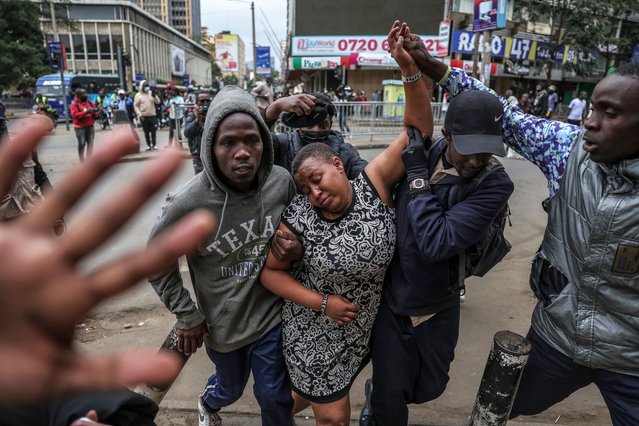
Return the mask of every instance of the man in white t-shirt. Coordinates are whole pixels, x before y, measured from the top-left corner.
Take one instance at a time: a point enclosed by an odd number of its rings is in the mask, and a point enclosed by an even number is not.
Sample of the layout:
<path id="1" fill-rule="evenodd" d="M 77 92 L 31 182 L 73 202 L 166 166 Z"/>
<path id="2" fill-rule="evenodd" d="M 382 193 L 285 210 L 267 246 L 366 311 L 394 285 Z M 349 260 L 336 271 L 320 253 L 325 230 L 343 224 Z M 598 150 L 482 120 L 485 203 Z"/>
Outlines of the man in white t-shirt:
<path id="1" fill-rule="evenodd" d="M 258 82 L 256 86 L 251 90 L 250 94 L 255 97 L 256 102 L 259 110 L 261 112 L 265 111 L 268 106 L 273 102 L 273 80 L 271 75 L 266 75 L 263 81 Z"/>
<path id="2" fill-rule="evenodd" d="M 567 123 L 575 125 L 581 125 L 583 120 L 584 110 L 587 104 L 586 97 L 586 92 L 581 91 L 578 98 L 572 100 L 569 105 L 569 111 L 567 117 Z"/>

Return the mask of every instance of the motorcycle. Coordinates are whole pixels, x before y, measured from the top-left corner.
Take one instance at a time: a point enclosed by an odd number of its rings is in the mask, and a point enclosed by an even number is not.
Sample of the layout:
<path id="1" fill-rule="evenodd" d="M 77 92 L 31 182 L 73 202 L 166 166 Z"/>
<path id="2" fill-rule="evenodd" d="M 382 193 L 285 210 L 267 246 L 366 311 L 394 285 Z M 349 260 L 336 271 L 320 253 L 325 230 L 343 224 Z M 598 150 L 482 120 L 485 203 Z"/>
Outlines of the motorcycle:
<path id="1" fill-rule="evenodd" d="M 112 129 L 113 127 L 113 115 L 112 108 L 111 106 L 107 106 L 103 108 L 102 108 L 99 121 L 100 127 L 103 130 L 107 129 Z"/>

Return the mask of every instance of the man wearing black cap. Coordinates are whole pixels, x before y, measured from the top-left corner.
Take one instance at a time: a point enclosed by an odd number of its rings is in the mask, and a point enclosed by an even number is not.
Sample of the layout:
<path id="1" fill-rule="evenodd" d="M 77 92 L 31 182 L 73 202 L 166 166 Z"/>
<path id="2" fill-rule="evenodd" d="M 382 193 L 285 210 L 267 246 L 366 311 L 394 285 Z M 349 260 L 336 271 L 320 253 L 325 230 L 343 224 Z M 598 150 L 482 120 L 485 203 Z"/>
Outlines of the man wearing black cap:
<path id="1" fill-rule="evenodd" d="M 373 330 L 371 345 L 373 371 L 372 414 L 376 425 L 404 425 L 408 423 L 408 404 L 431 401 L 443 393 L 449 378 L 448 374 L 458 339 L 460 315 L 459 256 L 482 240 L 512 193 L 514 185 L 502 167 L 488 174 L 463 200 L 449 206 L 450 190 L 469 181 L 489 164 L 493 155 L 505 155 L 501 132 L 502 106 L 492 95 L 476 91 L 455 98 L 450 104 L 442 132 L 444 137 L 431 143 L 429 138 L 422 140 L 418 132 L 408 132 L 411 142 L 402 155 L 407 177 L 396 188 L 396 211 L 397 243 L 393 260 L 386 274 L 382 299 Z M 394 26 L 389 35 L 389 47 L 401 70 L 404 84 L 422 84 L 422 74 L 411 57 L 402 49 L 396 49 L 396 36 L 402 37 L 402 31 Z"/>
<path id="2" fill-rule="evenodd" d="M 271 128 L 281 113 L 285 113 L 282 121 L 286 125 L 297 130 L 273 135 L 273 139 L 275 155 L 275 164 L 285 168 L 290 172 L 293 159 L 302 147 L 310 143 L 321 142 L 330 146 L 343 162 L 347 176 L 349 180 L 355 179 L 367 164 L 367 161 L 361 158 L 358 152 L 352 145 L 345 142 L 342 133 L 331 130 L 333 118 L 336 114 L 336 109 L 327 96 L 321 93 L 302 94 L 279 98 L 271 104 L 261 113 L 268 126 Z"/>
<path id="3" fill-rule="evenodd" d="M 509 417 L 538 414 L 592 383 L 597 386 L 607 406 L 613 425 L 638 425 L 639 421 L 639 316 L 637 308 L 639 295 L 639 139 L 639 63 L 625 63 L 597 84 L 592 94 L 590 113 L 582 128 L 577 125 L 534 117 L 500 98 L 504 109 L 503 126 L 504 142 L 538 167 L 547 179 L 549 198 L 542 204 L 549 216 L 544 238 L 533 260 L 530 278 L 531 289 L 538 300 L 527 337 L 532 347 Z M 498 98 L 494 92 L 459 69 L 452 69 L 430 56 L 418 36 L 410 36 L 404 44 L 421 71 L 438 82 L 455 98 L 469 90 L 481 90 Z"/>

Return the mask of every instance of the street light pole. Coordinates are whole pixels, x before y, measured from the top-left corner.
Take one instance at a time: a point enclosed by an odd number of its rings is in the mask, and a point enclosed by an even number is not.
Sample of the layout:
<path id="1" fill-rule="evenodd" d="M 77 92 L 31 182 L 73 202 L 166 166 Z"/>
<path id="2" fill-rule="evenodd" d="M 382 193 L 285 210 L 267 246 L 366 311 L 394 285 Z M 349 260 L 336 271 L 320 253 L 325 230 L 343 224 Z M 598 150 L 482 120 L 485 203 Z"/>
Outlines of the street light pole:
<path id="1" fill-rule="evenodd" d="M 69 111 L 68 104 L 66 98 L 66 86 L 64 78 L 64 65 L 65 59 L 61 54 L 60 60 L 59 67 L 61 83 L 62 99 L 63 104 L 64 108 L 65 118 L 66 130 L 70 130 L 69 119 Z M 55 42 L 60 42 L 60 38 L 58 32 L 53 0 L 49 0 L 49 4 L 52 24 L 52 29 Z"/>
<path id="2" fill-rule="evenodd" d="M 256 47 L 255 26 L 255 22 L 254 3 L 255 2 L 251 1 L 252 26 L 252 30 L 253 54 L 253 59 L 254 79 L 254 83 L 257 79 L 257 74 L 256 53 Z"/>

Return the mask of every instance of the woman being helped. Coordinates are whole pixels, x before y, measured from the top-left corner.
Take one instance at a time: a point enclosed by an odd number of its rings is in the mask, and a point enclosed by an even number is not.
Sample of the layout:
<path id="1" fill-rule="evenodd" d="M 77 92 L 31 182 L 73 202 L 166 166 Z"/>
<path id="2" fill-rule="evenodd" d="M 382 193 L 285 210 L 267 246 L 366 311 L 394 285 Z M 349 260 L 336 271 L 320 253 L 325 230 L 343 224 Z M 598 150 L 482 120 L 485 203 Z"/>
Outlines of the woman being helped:
<path id="1" fill-rule="evenodd" d="M 402 152 L 406 149 L 409 139 L 405 129 L 385 151 L 367 165 L 363 172 L 353 181 L 347 181 L 342 162 L 327 145 L 318 143 L 306 146 L 297 154 L 292 167 L 293 176 L 301 194 L 295 197 L 283 214 L 279 230 L 294 232 L 301 240 L 305 250 L 302 260 L 294 265 L 278 261 L 270 251 L 261 274 L 261 282 L 268 289 L 286 299 L 283 309 L 283 327 L 284 353 L 292 383 L 295 402 L 294 414 L 311 405 L 318 425 L 348 425 L 350 420 L 349 387 L 369 359 L 369 338 L 380 301 L 385 270 L 393 256 L 395 241 L 394 211 L 391 207 L 393 186 L 404 175 Z M 404 76 L 415 77 L 404 85 L 406 96 L 406 113 L 404 122 L 418 128 L 409 130 L 430 137 L 434 128 L 428 90 L 412 60 L 402 46 L 402 35 L 393 45 L 393 53 Z"/>

